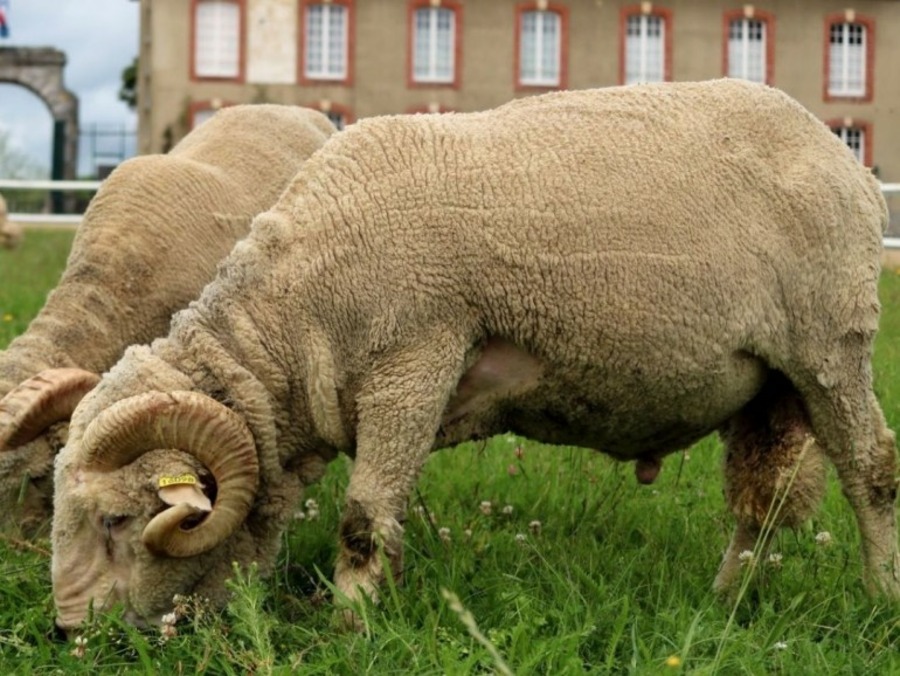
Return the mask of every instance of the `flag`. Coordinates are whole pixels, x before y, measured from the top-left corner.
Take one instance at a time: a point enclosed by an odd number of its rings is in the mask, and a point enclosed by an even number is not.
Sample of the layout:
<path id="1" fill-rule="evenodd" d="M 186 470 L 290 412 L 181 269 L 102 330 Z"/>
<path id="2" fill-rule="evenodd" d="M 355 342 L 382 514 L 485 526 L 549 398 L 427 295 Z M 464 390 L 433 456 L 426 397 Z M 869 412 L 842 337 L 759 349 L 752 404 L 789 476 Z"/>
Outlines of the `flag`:
<path id="1" fill-rule="evenodd" d="M 0 38 L 5 38 L 9 36 L 9 24 L 8 20 L 9 4 L 9 0 L 0 0 Z"/>

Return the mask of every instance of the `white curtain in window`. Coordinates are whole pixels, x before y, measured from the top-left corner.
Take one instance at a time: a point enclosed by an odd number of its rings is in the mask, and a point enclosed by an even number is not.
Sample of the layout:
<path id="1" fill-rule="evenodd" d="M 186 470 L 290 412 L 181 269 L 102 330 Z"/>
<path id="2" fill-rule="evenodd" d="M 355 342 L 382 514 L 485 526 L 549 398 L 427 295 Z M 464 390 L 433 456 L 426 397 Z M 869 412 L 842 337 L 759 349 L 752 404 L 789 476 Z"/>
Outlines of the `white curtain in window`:
<path id="1" fill-rule="evenodd" d="M 851 150 L 859 162 L 864 163 L 864 155 L 865 133 L 862 128 L 852 127 L 841 127 L 833 130 Z"/>
<path id="2" fill-rule="evenodd" d="M 203 0 L 196 5 L 195 36 L 195 73 L 199 77 L 237 78 L 240 72 L 240 11 L 237 3 L 221 0 Z"/>
<path id="3" fill-rule="evenodd" d="M 626 29 L 625 72 L 625 84 L 663 81 L 665 73 L 664 69 L 665 39 L 663 18 L 657 15 L 632 15 L 627 18 Z"/>
<path id="4" fill-rule="evenodd" d="M 530 11 L 522 13 L 521 20 L 520 51 L 520 67 L 519 80 L 523 85 L 558 86 L 560 82 L 561 38 L 561 20 L 559 14 L 549 11 Z"/>
<path id="5" fill-rule="evenodd" d="M 197 127 L 212 117 L 217 111 L 213 109 L 199 109 L 194 112 L 193 117 L 193 128 Z"/>
<path id="6" fill-rule="evenodd" d="M 452 82 L 454 78 L 455 58 L 454 50 L 455 42 L 455 12 L 445 8 L 422 8 L 415 11 L 414 37 L 413 51 L 414 55 L 413 75 L 416 82 Z"/>
<path id="7" fill-rule="evenodd" d="M 728 77 L 739 78 L 761 83 L 765 82 L 766 74 L 766 24 L 762 20 L 746 19 L 731 20 L 729 27 L 728 50 Z"/>
<path id="8" fill-rule="evenodd" d="M 348 11 L 345 6 L 333 4 L 307 5 L 306 12 L 306 25 L 305 74 L 308 78 L 319 79 L 342 79 L 347 77 Z"/>
<path id="9" fill-rule="evenodd" d="M 829 77 L 828 90 L 830 95 L 847 96 L 861 96 L 865 94 L 865 83 L 866 60 L 865 49 L 867 36 L 865 26 L 861 24 L 847 23 L 831 24 L 830 33 L 829 58 Z"/>

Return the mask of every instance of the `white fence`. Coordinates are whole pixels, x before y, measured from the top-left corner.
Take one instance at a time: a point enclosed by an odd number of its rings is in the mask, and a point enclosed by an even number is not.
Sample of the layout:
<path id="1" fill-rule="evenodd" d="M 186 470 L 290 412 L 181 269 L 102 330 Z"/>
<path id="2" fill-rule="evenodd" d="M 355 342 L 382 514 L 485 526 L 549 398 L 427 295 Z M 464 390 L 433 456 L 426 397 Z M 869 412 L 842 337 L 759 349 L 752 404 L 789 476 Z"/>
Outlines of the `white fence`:
<path id="1" fill-rule="evenodd" d="M 68 181 L 0 179 L 0 193 L 4 189 L 26 189 L 59 191 L 80 190 L 97 190 L 102 183 L 98 181 Z M 8 217 L 10 221 L 26 224 L 59 225 L 77 225 L 83 219 L 81 214 L 38 214 L 10 213 Z M 882 183 L 882 191 L 886 196 L 895 195 L 900 195 L 900 183 Z M 900 237 L 885 237 L 884 242 L 885 249 L 900 249 Z"/>

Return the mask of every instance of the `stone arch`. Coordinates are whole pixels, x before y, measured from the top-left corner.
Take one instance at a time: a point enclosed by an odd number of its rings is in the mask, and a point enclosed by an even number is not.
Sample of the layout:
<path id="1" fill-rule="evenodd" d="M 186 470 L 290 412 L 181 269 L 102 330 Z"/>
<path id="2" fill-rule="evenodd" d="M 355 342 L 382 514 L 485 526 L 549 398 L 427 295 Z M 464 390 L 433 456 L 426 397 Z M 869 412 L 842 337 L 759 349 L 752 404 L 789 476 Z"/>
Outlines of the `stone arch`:
<path id="1" fill-rule="evenodd" d="M 78 131 L 78 98 L 64 86 L 63 71 L 66 61 L 65 52 L 47 47 L 32 48 L 28 47 L 0 47 L 0 83 L 18 84 L 30 90 L 43 100 L 49 109 L 54 122 L 53 143 L 52 174 L 54 179 L 75 180 L 77 171 Z"/>

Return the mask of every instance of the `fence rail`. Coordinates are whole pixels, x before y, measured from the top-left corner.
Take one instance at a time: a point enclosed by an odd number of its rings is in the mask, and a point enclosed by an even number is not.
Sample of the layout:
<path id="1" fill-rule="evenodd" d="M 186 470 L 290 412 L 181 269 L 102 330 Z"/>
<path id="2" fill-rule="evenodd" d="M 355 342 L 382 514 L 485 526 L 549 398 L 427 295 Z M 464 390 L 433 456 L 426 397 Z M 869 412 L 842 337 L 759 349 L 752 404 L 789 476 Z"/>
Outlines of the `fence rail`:
<path id="1" fill-rule="evenodd" d="M 60 191 L 79 190 L 97 190 L 103 181 L 69 181 L 35 180 L 0 179 L 0 192 L 4 189 L 26 189 Z M 10 221 L 26 224 L 41 225 L 78 225 L 82 219 L 82 214 L 44 214 L 10 213 L 8 217 Z M 900 183 L 882 183 L 881 188 L 884 196 L 900 195 Z M 900 237 L 884 237 L 884 245 L 885 249 L 900 249 Z"/>

